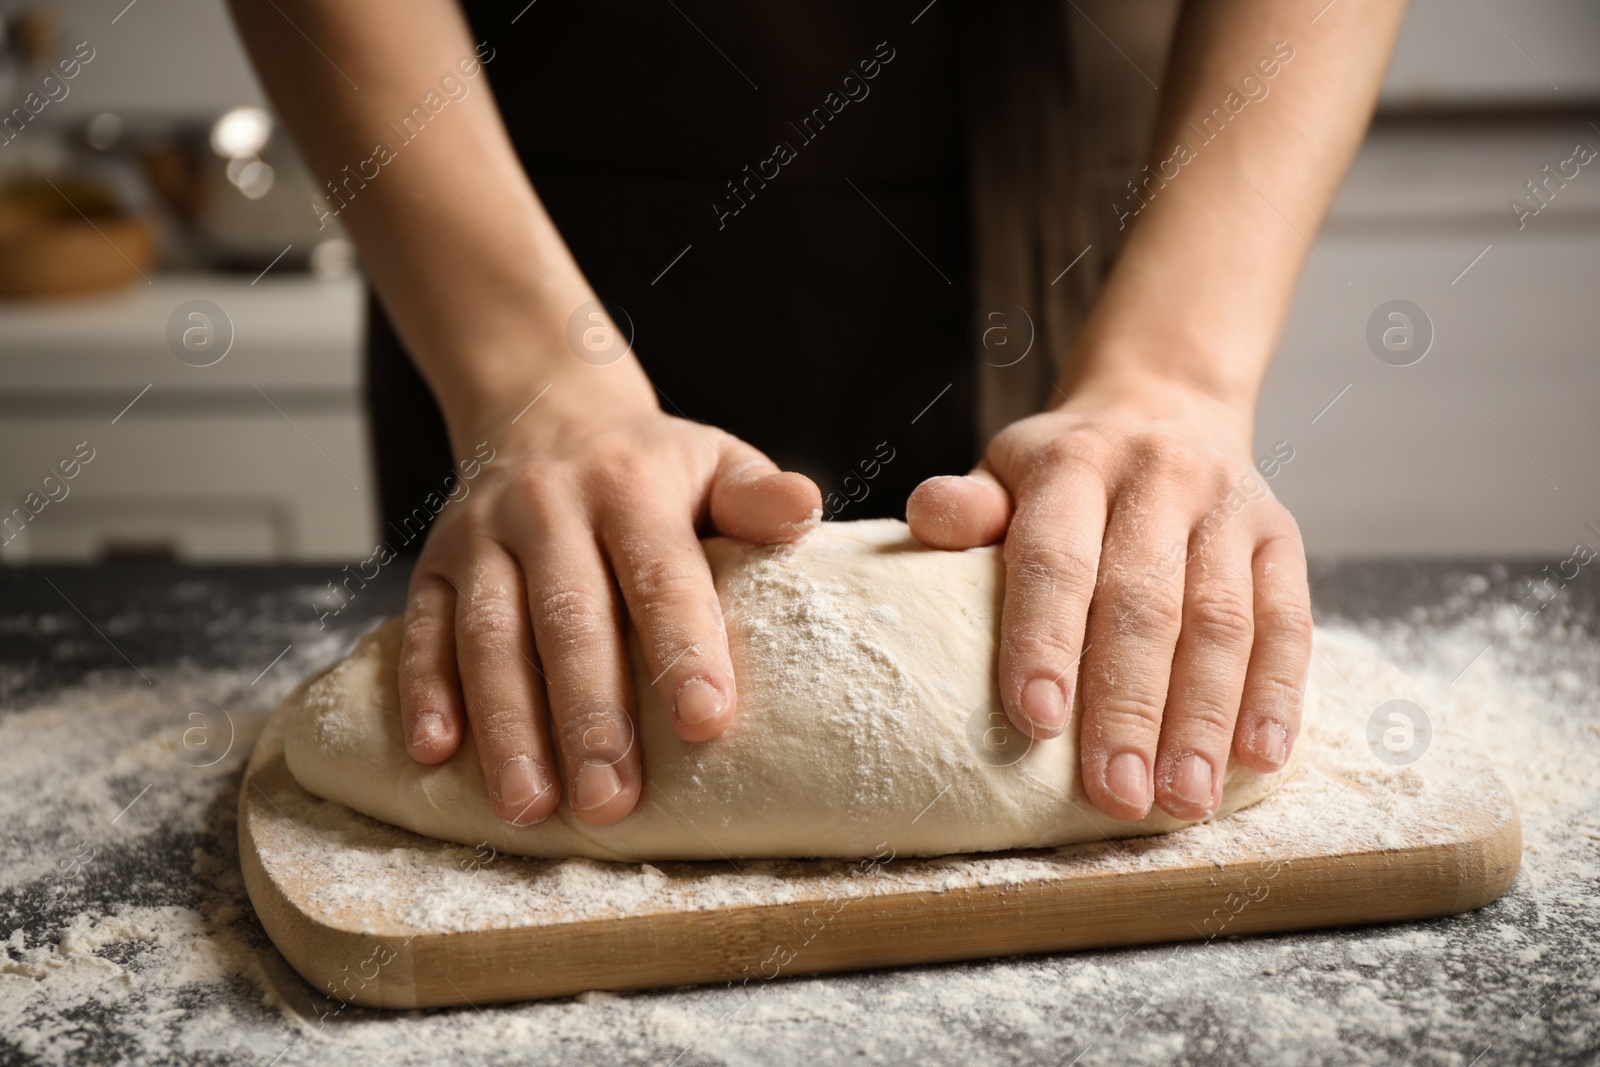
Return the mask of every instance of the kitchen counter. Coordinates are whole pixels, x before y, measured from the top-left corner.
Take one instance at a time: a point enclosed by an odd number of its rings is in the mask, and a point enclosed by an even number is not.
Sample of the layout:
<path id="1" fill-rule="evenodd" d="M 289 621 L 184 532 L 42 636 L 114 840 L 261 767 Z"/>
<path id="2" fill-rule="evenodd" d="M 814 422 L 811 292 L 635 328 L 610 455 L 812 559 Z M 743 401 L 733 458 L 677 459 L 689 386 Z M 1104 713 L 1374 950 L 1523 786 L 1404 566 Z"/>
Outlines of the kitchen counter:
<path id="1" fill-rule="evenodd" d="M 328 582 L 342 578 L 338 567 L 208 568 L 148 565 L 0 570 L 0 940 L 0 1061 L 11 1062 L 490 1063 L 661 1063 L 880 1062 L 1049 1064 L 1182 1063 L 1593 1063 L 1600 1049 L 1600 585 L 1585 571 L 1545 602 L 1528 600 L 1525 582 L 1550 561 L 1323 564 L 1312 568 L 1321 657 L 1342 677 L 1363 649 L 1400 665 L 1425 693 L 1455 694 L 1493 728 L 1493 754 L 1519 794 L 1527 848 L 1518 881 L 1502 900 L 1476 913 L 1411 924 L 911 968 L 729 987 L 582 996 L 557 1002 L 389 1014 L 342 1006 L 309 988 L 282 961 L 254 918 L 238 870 L 234 810 L 241 767 L 262 719 L 298 679 L 341 654 L 364 628 L 403 605 L 405 565 L 397 562 L 318 627 Z"/>
<path id="2" fill-rule="evenodd" d="M 96 458 L 59 507 L 48 506 L 0 549 L 5 562 L 64 563 L 163 553 L 188 562 L 249 559 L 286 560 L 365 556 L 374 544 L 373 486 L 360 393 L 359 359 L 364 289 L 359 277 L 323 281 L 279 267 L 260 276 L 155 273 L 148 284 L 60 299 L 0 302 L 0 511 L 8 515 L 80 441 Z M 186 351 L 183 337 L 213 345 L 203 353 Z"/>

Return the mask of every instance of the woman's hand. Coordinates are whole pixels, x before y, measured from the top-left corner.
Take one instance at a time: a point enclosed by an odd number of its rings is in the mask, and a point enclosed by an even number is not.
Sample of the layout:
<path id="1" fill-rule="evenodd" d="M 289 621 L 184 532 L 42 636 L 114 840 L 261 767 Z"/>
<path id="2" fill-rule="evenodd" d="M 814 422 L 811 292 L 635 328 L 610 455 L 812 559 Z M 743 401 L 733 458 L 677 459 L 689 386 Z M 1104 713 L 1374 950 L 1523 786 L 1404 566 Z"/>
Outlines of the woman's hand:
<path id="1" fill-rule="evenodd" d="M 1311 619 L 1304 553 L 1296 524 L 1250 463 L 1250 415 L 1183 386 L 1082 387 L 1053 410 L 1016 422 L 995 437 L 982 464 L 968 476 L 930 479 L 915 490 L 906 509 L 914 536 L 931 547 L 962 549 L 1004 540 L 1007 576 L 999 667 L 1001 700 L 1013 725 L 1036 739 L 1057 736 L 1067 727 L 1076 687 L 1081 684 L 1080 754 L 1084 787 L 1095 807 L 1116 819 L 1138 819 L 1155 804 L 1181 820 L 1201 819 L 1216 810 L 1229 756 L 1262 773 L 1282 767 L 1295 740 L 1311 647 Z"/>
<path id="2" fill-rule="evenodd" d="M 497 452 L 465 498 L 441 511 L 411 579 L 400 664 L 401 714 L 409 752 L 418 763 L 437 764 L 453 756 L 470 724 L 494 810 L 505 821 L 521 826 L 549 817 L 566 787 L 576 818 L 594 825 L 614 823 L 633 809 L 643 788 L 623 612 L 636 626 L 648 671 L 679 737 L 698 742 L 717 736 L 735 715 L 735 682 L 712 577 L 696 533 L 709 520 L 720 533 L 759 543 L 793 542 L 820 516 L 820 491 L 802 474 L 784 473 L 752 447 L 720 430 L 661 414 L 645 385 L 624 399 L 587 397 L 563 412 L 556 390 L 522 425 L 475 427 Z"/>

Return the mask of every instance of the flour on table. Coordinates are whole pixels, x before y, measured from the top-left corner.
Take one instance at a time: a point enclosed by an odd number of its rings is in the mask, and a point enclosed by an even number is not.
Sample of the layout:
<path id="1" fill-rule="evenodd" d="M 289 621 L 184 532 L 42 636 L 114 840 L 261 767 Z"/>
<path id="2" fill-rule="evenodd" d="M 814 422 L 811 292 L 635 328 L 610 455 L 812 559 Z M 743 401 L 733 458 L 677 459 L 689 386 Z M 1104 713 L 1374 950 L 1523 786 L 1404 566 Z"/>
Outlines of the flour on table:
<path id="1" fill-rule="evenodd" d="M 150 687 L 122 669 L 41 702 L 13 701 L 0 716 L 0 906 L 0 1056 L 49 1063 L 175 1061 L 405 1065 L 441 1062 L 756 1064 L 779 1062 L 1087 1064 L 1406 1062 L 1457 1066 L 1529 1061 L 1528 1042 L 1539 1041 L 1553 1059 L 1584 1063 L 1600 1043 L 1600 967 L 1600 644 L 1557 603 L 1523 631 L 1510 604 L 1490 602 L 1438 633 L 1401 624 L 1322 627 L 1313 664 L 1325 713 L 1309 742 L 1356 787 L 1291 834 L 1378 842 L 1403 833 L 1420 791 L 1459 768 L 1459 752 L 1480 746 L 1515 789 L 1525 832 L 1524 866 L 1507 897 L 1474 915 L 1390 926 L 788 979 L 744 987 L 713 986 L 447 1011 L 394 1013 L 343 1008 L 298 980 L 263 936 L 244 895 L 234 841 L 237 779 L 249 742 L 285 690 L 247 672 L 152 671 Z M 421 840 L 352 813 L 323 816 L 312 841 L 342 833 L 345 847 L 318 844 L 309 859 L 339 872 L 344 906 L 379 905 L 393 886 L 441 884 L 417 896 L 415 916 L 449 929 L 468 923 L 538 921 L 526 913 L 583 887 L 602 909 L 647 907 L 669 888 L 668 866 L 498 859 L 469 872 L 474 849 Z M 162 732 L 174 708 L 195 696 L 225 705 L 239 731 L 232 753 L 209 769 L 180 763 Z M 1371 709 L 1395 697 L 1417 701 L 1434 720 L 1434 748 L 1408 769 L 1378 764 L 1361 736 Z M 1301 790 L 1326 795 L 1309 772 L 1258 806 L 1218 823 L 1132 844 L 1224 857 L 1250 835 L 1286 833 L 1260 820 Z M 994 867 L 957 860 L 931 863 L 914 876 L 954 887 L 993 875 Z M 782 892 L 783 880 L 759 864 L 745 890 L 729 878 L 726 898 Z M 285 676 L 333 661 L 340 648 L 297 647 Z M 508 885 L 508 861 L 539 870 L 526 886 Z M 1144 862 L 1132 845 L 1098 860 L 1115 866 Z M 1483 591 L 1462 583 L 1461 600 L 1476 603 Z M 85 842 L 95 855 L 71 868 Z"/>

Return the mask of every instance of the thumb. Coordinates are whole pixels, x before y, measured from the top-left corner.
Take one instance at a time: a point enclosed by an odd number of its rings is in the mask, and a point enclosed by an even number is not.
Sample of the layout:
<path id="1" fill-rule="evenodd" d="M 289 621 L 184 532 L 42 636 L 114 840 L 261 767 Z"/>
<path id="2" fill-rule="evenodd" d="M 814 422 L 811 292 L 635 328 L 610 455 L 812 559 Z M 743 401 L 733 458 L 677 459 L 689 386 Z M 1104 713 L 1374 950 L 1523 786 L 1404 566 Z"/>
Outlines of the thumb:
<path id="1" fill-rule="evenodd" d="M 759 544 L 789 543 L 800 539 L 821 521 L 822 493 L 811 479 L 797 472 L 785 472 L 757 449 L 730 434 L 722 436 L 721 459 L 712 480 L 710 505 L 713 524 L 721 534 Z"/>
<path id="2" fill-rule="evenodd" d="M 913 537 L 930 548 L 960 550 L 997 543 L 1004 538 L 1012 513 L 1012 501 L 1006 489 L 984 462 L 966 476 L 938 476 L 922 482 L 908 498 L 906 515 Z"/>

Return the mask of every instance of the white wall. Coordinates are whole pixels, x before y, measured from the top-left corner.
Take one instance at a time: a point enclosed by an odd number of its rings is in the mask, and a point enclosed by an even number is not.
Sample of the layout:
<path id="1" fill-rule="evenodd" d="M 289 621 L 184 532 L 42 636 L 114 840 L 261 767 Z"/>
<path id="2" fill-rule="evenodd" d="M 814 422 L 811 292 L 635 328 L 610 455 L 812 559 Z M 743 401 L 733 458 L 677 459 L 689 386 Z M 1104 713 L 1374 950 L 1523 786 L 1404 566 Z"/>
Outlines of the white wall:
<path id="1" fill-rule="evenodd" d="M 1434 103 L 1506 102 L 1547 103 L 1557 98 L 1546 76 L 1558 87 L 1562 102 L 1600 98 L 1600 4 L 1582 0 L 1411 0 L 1384 94 L 1385 105 L 1413 106 Z M 56 3 L 68 41 L 89 40 L 98 50 L 90 78 L 83 78 L 62 108 L 62 116 L 113 110 L 205 116 L 238 104 L 262 102 L 262 94 L 239 47 L 221 0 L 137 0 L 124 11 L 127 0 L 60 0 Z M 35 6 L 34 0 L 3 0 L 0 12 Z M 1167 6 L 1171 0 L 1118 0 L 1122 3 Z"/>
<path id="2" fill-rule="evenodd" d="M 1583 0 L 1410 0 L 1383 96 L 1384 106 L 1578 103 L 1600 97 L 1600 4 Z"/>
<path id="3" fill-rule="evenodd" d="M 1278 355 L 1265 383 L 1257 418 L 1258 455 L 1284 439 L 1297 456 L 1271 484 L 1300 521 L 1309 552 L 1320 554 L 1546 554 L 1570 549 L 1578 538 L 1600 546 L 1600 485 L 1600 291 L 1600 159 L 1588 166 L 1521 230 L 1506 201 L 1547 164 L 1566 159 L 1579 139 L 1600 148 L 1600 133 L 1576 119 L 1464 130 L 1380 126 L 1369 138 L 1310 254 Z M 1366 341 L 1367 320 L 1382 303 L 1410 299 L 1423 309 L 1435 328 L 1432 349 L 1414 366 L 1392 366 L 1376 358 Z"/>

